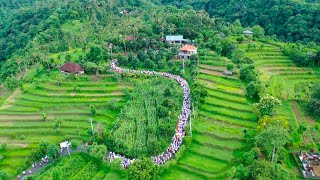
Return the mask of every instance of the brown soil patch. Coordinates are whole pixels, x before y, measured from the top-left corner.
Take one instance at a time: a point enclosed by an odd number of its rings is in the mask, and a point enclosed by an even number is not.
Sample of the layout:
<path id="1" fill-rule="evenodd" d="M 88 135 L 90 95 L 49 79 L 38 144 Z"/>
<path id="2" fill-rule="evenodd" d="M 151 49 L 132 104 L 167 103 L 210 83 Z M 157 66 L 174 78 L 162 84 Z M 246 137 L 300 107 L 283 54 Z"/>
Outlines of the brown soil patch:
<path id="1" fill-rule="evenodd" d="M 309 124 L 314 125 L 318 124 L 317 123 L 311 116 L 306 116 L 306 120 Z"/>
<path id="2" fill-rule="evenodd" d="M 7 92 L 3 86 L 1 84 L 0 86 L 0 95 L 1 97 L 6 95 L 7 93 Z"/>
<path id="3" fill-rule="evenodd" d="M 121 91 L 114 91 L 110 94 L 115 95 L 123 95 L 123 92 Z"/>
<path id="4" fill-rule="evenodd" d="M 303 144 L 308 145 L 310 145 L 312 143 L 310 139 L 307 135 L 303 135 Z"/>
<path id="5" fill-rule="evenodd" d="M 99 75 L 93 75 L 89 77 L 91 78 L 90 79 L 95 82 L 102 80 L 103 76 Z"/>
<path id="6" fill-rule="evenodd" d="M 291 105 L 293 109 L 295 116 L 299 124 L 301 124 L 303 121 L 303 116 L 301 111 L 300 110 L 299 106 L 296 101 L 291 101 Z M 308 135 L 304 135 L 302 136 L 304 141 L 302 142 L 306 145 L 308 145 L 312 143 L 312 141 Z"/>
<path id="7" fill-rule="evenodd" d="M 76 92 L 72 92 L 71 91 L 70 96 L 76 96 L 78 94 Z M 48 94 L 49 96 L 53 95 L 51 96 L 56 96 L 53 94 Z"/>
<path id="8" fill-rule="evenodd" d="M 27 143 L 10 143 L 10 142 L 6 144 L 13 146 L 24 147 L 22 148 L 28 147 L 29 144 Z"/>
<path id="9" fill-rule="evenodd" d="M 202 69 L 200 69 L 200 72 L 203 73 L 213 75 L 222 77 L 226 77 L 226 75 L 220 72 L 213 71 Z M 237 80 L 240 78 L 233 76 L 227 76 L 227 78 L 233 79 L 237 79 Z"/>
<path id="10" fill-rule="evenodd" d="M 1 137 L 0 144 L 6 143 L 7 145 L 12 146 L 16 146 L 25 148 L 26 147 L 30 144 L 29 143 L 15 142 L 11 142 L 13 141 L 6 137 Z"/>
<path id="11" fill-rule="evenodd" d="M 295 116 L 299 124 L 301 124 L 302 120 L 302 117 L 300 113 L 300 110 L 296 101 L 291 101 L 291 105 L 293 109 Z"/>

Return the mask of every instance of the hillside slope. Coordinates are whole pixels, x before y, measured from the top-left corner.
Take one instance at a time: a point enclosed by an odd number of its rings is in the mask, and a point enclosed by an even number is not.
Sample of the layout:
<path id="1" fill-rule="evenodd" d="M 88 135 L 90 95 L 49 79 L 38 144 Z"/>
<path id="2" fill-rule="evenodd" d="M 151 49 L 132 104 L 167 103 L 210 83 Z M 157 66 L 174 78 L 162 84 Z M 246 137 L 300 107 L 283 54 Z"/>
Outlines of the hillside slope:
<path id="1" fill-rule="evenodd" d="M 207 51 L 205 56 L 200 56 L 200 70 L 199 81 L 203 84 L 208 92 L 208 96 L 205 100 L 205 102 L 201 107 L 197 118 L 193 120 L 193 134 L 192 143 L 190 147 L 175 166 L 171 169 L 167 170 L 162 176 L 166 179 L 222 179 L 227 177 L 230 170 L 233 165 L 233 160 L 241 157 L 243 153 L 247 151 L 250 145 L 244 141 L 244 135 L 243 131 L 246 129 L 255 129 L 257 117 L 253 114 L 252 104 L 246 100 L 243 88 L 244 86 L 237 76 L 233 76 L 226 78 L 222 73 L 225 69 L 227 63 L 226 59 L 219 57 L 212 51 Z"/>

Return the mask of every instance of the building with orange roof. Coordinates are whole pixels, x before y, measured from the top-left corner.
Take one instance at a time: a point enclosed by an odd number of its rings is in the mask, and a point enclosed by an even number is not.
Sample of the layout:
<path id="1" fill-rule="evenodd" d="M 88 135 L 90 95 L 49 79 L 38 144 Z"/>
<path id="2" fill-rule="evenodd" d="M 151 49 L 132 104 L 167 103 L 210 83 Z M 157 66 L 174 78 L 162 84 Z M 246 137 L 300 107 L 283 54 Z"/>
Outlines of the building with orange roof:
<path id="1" fill-rule="evenodd" d="M 197 53 L 197 48 L 195 46 L 191 45 L 186 45 L 182 47 L 181 46 L 178 56 L 181 59 L 191 59 L 189 58 L 193 55 L 196 55 Z"/>

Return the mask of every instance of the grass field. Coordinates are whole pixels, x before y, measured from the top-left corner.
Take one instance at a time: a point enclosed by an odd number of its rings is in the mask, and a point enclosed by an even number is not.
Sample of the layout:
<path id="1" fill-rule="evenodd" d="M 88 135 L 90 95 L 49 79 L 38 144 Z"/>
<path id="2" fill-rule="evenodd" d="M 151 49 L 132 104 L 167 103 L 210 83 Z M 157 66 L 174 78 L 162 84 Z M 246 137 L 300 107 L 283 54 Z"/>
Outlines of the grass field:
<path id="1" fill-rule="evenodd" d="M 110 75 L 100 76 L 83 76 L 77 80 L 73 80 L 67 75 L 59 86 L 56 76 L 61 72 L 53 72 L 49 75 L 44 75 L 39 81 L 39 83 L 30 85 L 30 89 L 24 93 L 20 92 L 15 95 L 10 96 L 10 101 L 6 100 L 0 108 L 0 144 L 6 143 L 8 146 L 8 150 L 0 152 L 4 157 L 0 162 L 0 170 L 7 170 L 10 174 L 15 174 L 17 169 L 24 165 L 26 158 L 34 147 L 42 140 L 54 143 L 60 142 L 66 139 L 77 140 L 89 139 L 87 131 L 90 127 L 89 119 L 91 116 L 89 105 L 94 105 L 97 110 L 97 114 L 94 118 L 94 123 L 103 122 L 110 130 L 119 110 L 107 109 L 107 102 L 117 100 L 120 106 L 124 103 L 124 94 L 126 89 L 132 86 L 126 82 L 113 82 Z M 63 120 L 61 130 L 53 129 L 55 119 Z M 47 116 L 47 122 L 42 119 L 43 111 Z M 19 137 L 26 136 L 23 140 Z"/>
<path id="2" fill-rule="evenodd" d="M 248 50 L 248 43 L 237 44 L 241 50 L 245 51 L 245 55 L 253 60 L 255 65 L 258 69 L 260 73 L 260 79 L 265 82 L 269 82 L 270 88 L 266 89 L 268 93 L 274 96 L 280 97 L 283 99 L 293 100 L 297 100 L 296 96 L 298 91 L 294 87 L 302 83 L 313 83 L 320 82 L 320 78 L 319 68 L 315 68 L 297 67 L 293 61 L 289 57 L 284 55 L 281 51 L 279 47 L 271 45 L 258 42 L 254 42 L 257 48 Z M 263 46 L 261 49 L 261 44 Z"/>
<path id="3" fill-rule="evenodd" d="M 200 56 L 200 73 L 199 78 L 200 82 L 204 84 L 209 95 L 206 99 L 204 105 L 200 108 L 198 116 L 194 121 L 193 126 L 193 140 L 190 147 L 174 167 L 164 172 L 162 175 L 164 179 L 223 179 L 228 176 L 228 172 L 233 165 L 233 159 L 241 156 L 244 152 L 250 148 L 243 140 L 244 133 L 243 132 L 244 129 L 254 129 L 257 123 L 257 119 L 252 110 L 252 104 L 246 100 L 243 89 L 244 85 L 237 76 L 226 78 L 222 73 L 226 66 L 228 60 L 224 58 L 217 58 L 213 52 L 208 52 L 206 56 Z"/>

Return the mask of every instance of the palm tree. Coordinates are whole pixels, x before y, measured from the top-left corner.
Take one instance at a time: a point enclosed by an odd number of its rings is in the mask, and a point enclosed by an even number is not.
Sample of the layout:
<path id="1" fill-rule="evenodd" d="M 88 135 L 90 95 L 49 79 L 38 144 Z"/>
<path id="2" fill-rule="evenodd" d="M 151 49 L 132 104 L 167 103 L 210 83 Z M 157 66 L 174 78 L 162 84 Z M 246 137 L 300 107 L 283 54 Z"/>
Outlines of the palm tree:
<path id="1" fill-rule="evenodd" d="M 162 37 L 164 37 L 166 26 L 167 28 L 167 24 L 166 20 L 163 20 L 163 21 L 161 25 Z"/>
<path id="2" fill-rule="evenodd" d="M 171 35 L 172 34 L 175 32 L 175 27 L 176 29 L 175 24 L 171 24 L 169 27 L 169 31 Z"/>

